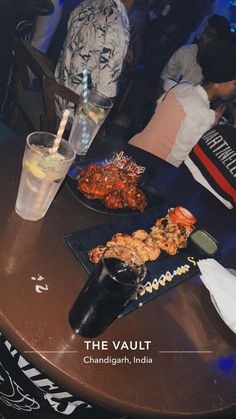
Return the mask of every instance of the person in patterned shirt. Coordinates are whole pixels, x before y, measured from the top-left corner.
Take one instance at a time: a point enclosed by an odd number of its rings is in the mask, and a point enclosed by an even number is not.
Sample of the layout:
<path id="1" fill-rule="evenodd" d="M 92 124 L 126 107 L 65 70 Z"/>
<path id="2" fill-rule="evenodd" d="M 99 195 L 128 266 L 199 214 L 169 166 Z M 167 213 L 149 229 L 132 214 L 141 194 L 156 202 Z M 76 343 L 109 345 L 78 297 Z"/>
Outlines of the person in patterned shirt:
<path id="1" fill-rule="evenodd" d="M 82 70 L 83 66 L 87 66 L 88 78 L 88 87 L 94 89 L 108 97 L 112 98 L 116 96 L 117 92 L 117 83 L 122 70 L 122 66 L 127 50 L 129 42 L 129 22 L 126 10 L 131 7 L 133 1 L 107 0 L 85 0 L 72 11 L 68 24 L 68 31 L 55 72 L 55 77 L 58 82 L 79 94 L 83 92 L 83 79 Z M 64 109 L 70 105 L 60 97 L 56 97 L 56 103 L 57 113 L 60 115 Z"/>

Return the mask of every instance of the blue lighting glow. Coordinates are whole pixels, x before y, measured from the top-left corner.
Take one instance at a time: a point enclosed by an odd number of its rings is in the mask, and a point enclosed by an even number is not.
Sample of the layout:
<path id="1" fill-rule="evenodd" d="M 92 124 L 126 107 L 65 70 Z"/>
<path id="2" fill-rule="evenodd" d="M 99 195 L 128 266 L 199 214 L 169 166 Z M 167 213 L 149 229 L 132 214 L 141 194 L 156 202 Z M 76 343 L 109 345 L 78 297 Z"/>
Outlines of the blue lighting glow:
<path id="1" fill-rule="evenodd" d="M 219 369 L 226 373 L 230 371 L 234 365 L 235 361 L 233 357 L 231 356 L 221 356 L 218 360 L 218 364 Z"/>
<path id="2" fill-rule="evenodd" d="M 235 33 L 236 31 L 236 23 L 231 23 L 230 25 L 230 29 L 232 33 Z"/>

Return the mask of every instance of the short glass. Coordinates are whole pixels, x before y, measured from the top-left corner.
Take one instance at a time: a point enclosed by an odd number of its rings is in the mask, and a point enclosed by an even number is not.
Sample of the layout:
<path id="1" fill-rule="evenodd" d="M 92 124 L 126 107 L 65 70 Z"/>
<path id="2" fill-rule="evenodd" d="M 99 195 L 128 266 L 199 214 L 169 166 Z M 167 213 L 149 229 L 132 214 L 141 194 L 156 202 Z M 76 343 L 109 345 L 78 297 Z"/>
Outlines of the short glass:
<path id="1" fill-rule="evenodd" d="M 75 153 L 73 148 L 66 140 L 62 139 L 56 156 L 52 156 L 50 151 L 55 139 L 55 135 L 47 132 L 33 132 L 27 137 L 25 150 L 23 158 L 22 170 L 15 209 L 17 214 L 26 220 L 36 221 L 44 217 L 69 169 L 69 168 L 75 157 Z"/>
<path id="2" fill-rule="evenodd" d="M 69 322 L 75 333 L 85 337 L 93 338 L 99 336 L 113 321 L 127 304 L 139 285 L 146 276 L 146 267 L 139 255 L 131 249 L 121 246 L 114 246 L 106 249 L 79 295 L 75 301 L 69 313 Z"/>
<path id="3" fill-rule="evenodd" d="M 71 130 L 69 139 L 69 143 L 73 146 L 77 155 L 84 156 L 87 152 L 99 129 L 105 120 L 113 105 L 112 101 L 105 96 L 95 91 L 92 90 L 88 92 L 88 100 L 85 104 L 82 95 L 78 105 Z"/>

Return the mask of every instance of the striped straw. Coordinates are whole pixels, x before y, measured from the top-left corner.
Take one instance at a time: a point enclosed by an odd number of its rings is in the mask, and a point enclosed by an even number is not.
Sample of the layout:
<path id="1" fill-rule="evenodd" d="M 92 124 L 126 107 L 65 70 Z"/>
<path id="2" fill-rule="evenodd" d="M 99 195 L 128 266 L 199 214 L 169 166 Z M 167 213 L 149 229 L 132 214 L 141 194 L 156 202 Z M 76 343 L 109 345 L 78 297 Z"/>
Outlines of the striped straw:
<path id="1" fill-rule="evenodd" d="M 51 149 L 51 153 L 52 155 L 56 155 L 57 152 L 60 145 L 61 140 L 67 123 L 70 113 L 70 111 L 69 110 L 65 110 L 63 113 L 61 121 L 57 132 L 56 137 L 54 141 L 53 145 Z"/>
<path id="2" fill-rule="evenodd" d="M 88 82 L 87 67 L 85 66 L 82 67 L 83 79 L 83 100 L 84 104 L 87 104 L 88 100 Z"/>
<path id="3" fill-rule="evenodd" d="M 87 67 L 85 66 L 82 67 L 83 77 L 83 101 L 85 105 L 88 103 L 88 80 Z M 87 123 L 85 118 L 84 117 L 80 117 L 82 118 L 82 142 L 84 146 L 85 150 L 88 144 L 89 140 L 89 136 L 87 132 Z"/>

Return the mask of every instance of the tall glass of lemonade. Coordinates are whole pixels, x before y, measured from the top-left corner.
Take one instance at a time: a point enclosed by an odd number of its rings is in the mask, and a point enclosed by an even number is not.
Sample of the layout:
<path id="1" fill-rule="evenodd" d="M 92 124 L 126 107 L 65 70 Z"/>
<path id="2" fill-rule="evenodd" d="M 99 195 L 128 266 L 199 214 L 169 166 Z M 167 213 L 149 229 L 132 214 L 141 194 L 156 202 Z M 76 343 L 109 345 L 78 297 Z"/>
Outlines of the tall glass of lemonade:
<path id="1" fill-rule="evenodd" d="M 18 215 L 27 220 L 36 221 L 43 218 L 52 202 L 66 175 L 70 166 L 74 159 L 75 155 L 74 149 L 66 140 L 62 139 L 60 145 L 56 154 L 52 154 L 51 150 L 55 140 L 55 135 L 47 132 L 34 132 L 27 137 L 25 150 L 23 158 L 22 169 L 15 210 Z"/>

